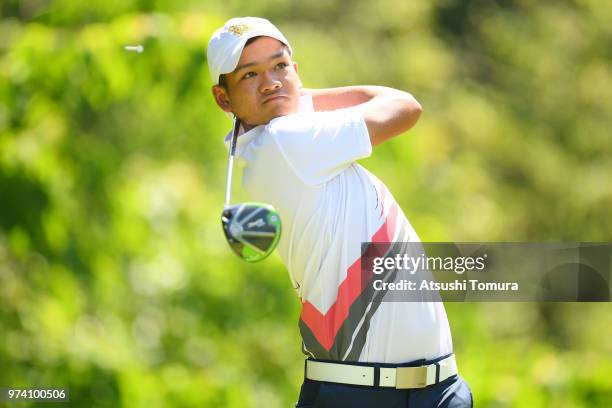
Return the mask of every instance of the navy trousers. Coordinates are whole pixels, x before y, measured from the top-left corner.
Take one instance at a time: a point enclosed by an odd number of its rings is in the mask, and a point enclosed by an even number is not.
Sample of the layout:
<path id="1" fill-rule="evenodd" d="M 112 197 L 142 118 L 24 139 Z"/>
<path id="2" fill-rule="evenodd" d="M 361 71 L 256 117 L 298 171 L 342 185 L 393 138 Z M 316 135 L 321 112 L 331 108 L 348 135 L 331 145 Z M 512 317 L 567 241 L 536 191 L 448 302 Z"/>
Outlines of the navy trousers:
<path id="1" fill-rule="evenodd" d="M 398 389 L 387 387 L 375 387 L 351 385 L 316 381 L 308 379 L 304 380 L 296 407 L 301 408 L 430 408 L 473 408 L 473 395 L 468 385 L 460 376 L 456 375 L 436 384 L 424 388 L 414 389 Z"/>

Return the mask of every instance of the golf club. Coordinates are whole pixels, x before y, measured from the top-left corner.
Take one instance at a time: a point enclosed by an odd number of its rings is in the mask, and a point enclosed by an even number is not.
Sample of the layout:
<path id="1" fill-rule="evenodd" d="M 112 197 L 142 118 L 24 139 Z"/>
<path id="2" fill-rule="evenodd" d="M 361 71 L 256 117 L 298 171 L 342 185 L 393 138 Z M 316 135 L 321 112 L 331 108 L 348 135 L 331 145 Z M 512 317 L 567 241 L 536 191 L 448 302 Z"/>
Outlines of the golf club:
<path id="1" fill-rule="evenodd" d="M 236 146 L 240 123 L 238 118 L 234 118 L 228 166 L 225 203 L 221 218 L 223 230 L 230 248 L 241 258 L 248 262 L 257 262 L 266 258 L 275 248 L 281 236 L 281 218 L 272 205 L 261 203 L 251 202 L 236 204 L 230 207 L 230 201 L 233 166 Z"/>

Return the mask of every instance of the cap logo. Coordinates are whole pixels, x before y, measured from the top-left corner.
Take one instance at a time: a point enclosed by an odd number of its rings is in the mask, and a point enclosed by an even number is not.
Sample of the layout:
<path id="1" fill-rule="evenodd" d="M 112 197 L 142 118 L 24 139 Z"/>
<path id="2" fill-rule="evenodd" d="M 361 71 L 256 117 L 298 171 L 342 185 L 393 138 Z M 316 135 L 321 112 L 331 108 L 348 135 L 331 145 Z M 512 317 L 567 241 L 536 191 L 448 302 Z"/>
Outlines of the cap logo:
<path id="1" fill-rule="evenodd" d="M 240 24 L 233 25 L 229 27 L 228 27 L 227 31 L 239 37 L 243 35 L 245 33 L 251 30 L 251 27 L 247 24 L 242 23 Z"/>

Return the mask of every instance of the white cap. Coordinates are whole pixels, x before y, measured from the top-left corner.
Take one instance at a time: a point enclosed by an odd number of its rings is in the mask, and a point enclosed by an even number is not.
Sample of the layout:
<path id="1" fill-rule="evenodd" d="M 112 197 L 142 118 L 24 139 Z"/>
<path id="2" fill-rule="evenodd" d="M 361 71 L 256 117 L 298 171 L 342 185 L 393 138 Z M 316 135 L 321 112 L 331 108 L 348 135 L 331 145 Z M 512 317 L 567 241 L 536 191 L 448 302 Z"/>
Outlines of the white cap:
<path id="1" fill-rule="evenodd" d="M 213 84 L 218 84 L 219 76 L 234 71 L 237 65 L 246 42 L 253 37 L 261 36 L 265 36 L 274 38 L 285 44 L 289 49 L 290 56 L 292 52 L 291 46 L 280 30 L 269 21 L 265 19 L 256 17 L 239 17 L 228 20 L 223 27 L 217 30 L 212 36 L 208 44 L 207 55 L 208 64 Z"/>

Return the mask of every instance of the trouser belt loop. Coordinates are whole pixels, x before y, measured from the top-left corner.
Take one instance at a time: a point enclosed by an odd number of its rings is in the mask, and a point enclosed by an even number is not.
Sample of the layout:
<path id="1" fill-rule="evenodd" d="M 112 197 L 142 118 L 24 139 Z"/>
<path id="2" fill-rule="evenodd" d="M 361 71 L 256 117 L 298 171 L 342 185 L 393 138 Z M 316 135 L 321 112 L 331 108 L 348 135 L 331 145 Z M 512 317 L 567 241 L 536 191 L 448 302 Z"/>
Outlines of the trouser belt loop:
<path id="1" fill-rule="evenodd" d="M 375 365 L 374 368 L 374 386 L 378 387 L 380 384 L 380 367 L 379 365 Z"/>
<path id="2" fill-rule="evenodd" d="M 435 380 L 436 384 L 440 382 L 440 365 L 437 361 L 435 364 L 436 368 L 436 378 Z"/>

